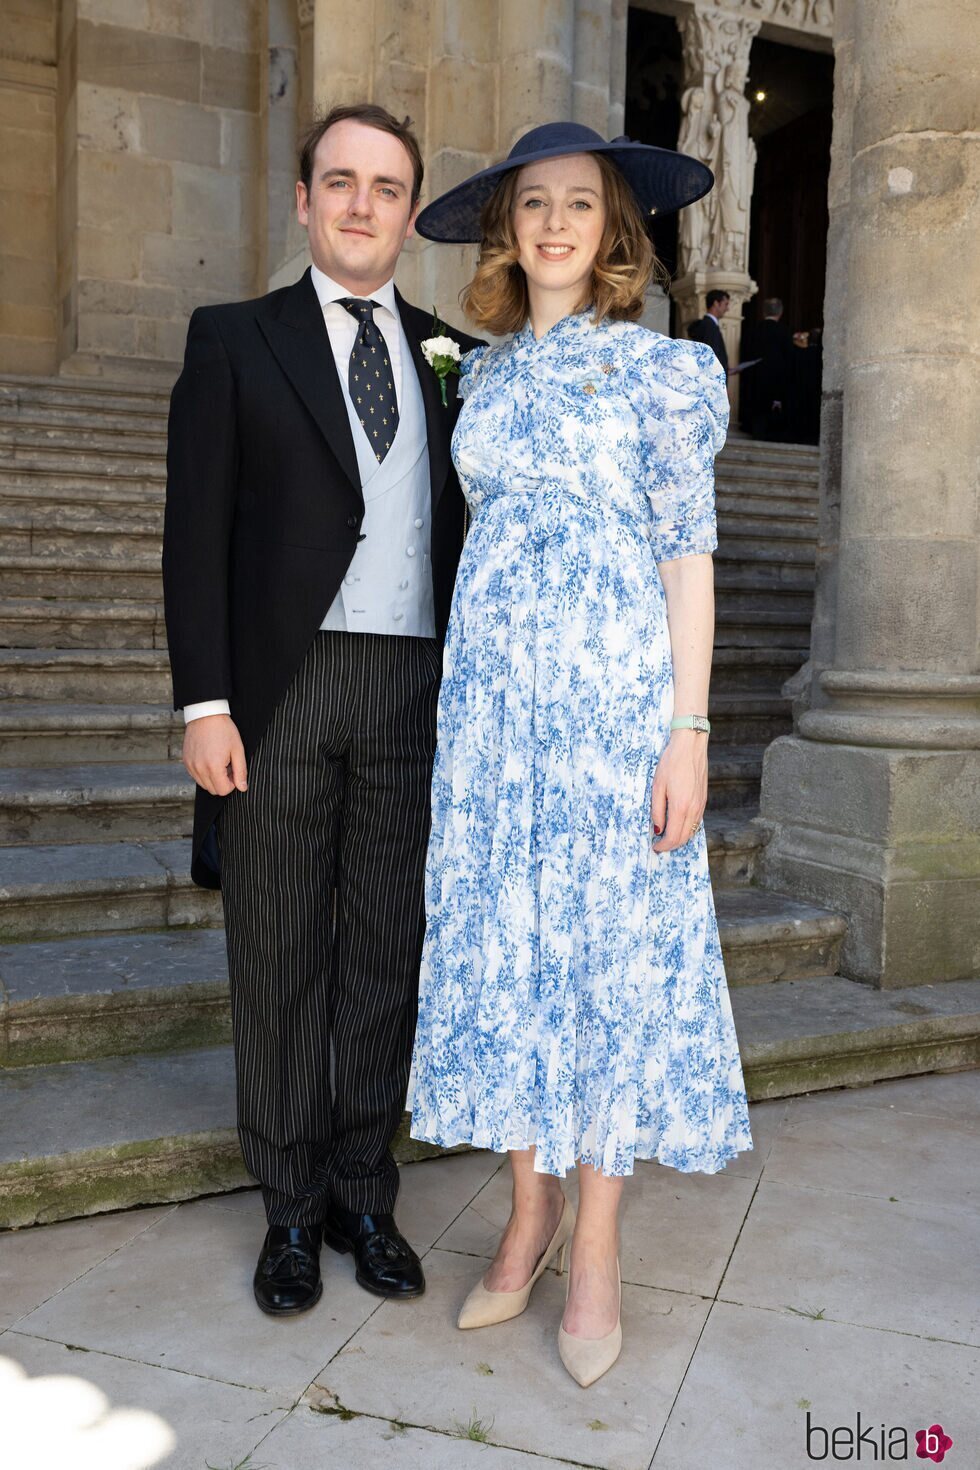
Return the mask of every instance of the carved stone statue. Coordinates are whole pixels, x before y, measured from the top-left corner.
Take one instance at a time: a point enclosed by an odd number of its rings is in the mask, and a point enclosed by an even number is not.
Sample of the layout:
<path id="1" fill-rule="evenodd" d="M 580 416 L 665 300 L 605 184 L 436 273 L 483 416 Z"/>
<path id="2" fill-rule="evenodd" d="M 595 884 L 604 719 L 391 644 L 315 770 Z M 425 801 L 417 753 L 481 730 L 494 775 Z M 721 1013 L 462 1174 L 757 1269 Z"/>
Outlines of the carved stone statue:
<path id="1" fill-rule="evenodd" d="M 727 270 L 746 269 L 749 216 L 756 155 L 756 149 L 748 134 L 749 101 L 744 94 L 746 63 L 736 58 L 715 78 L 717 89 L 715 107 L 720 129 L 718 168 L 716 225 L 712 233 L 707 262 L 709 267 Z"/>
<path id="2" fill-rule="evenodd" d="M 686 88 L 681 100 L 682 119 L 678 139 L 678 150 L 700 160 L 716 172 L 720 125 L 713 112 L 705 106 L 706 94 L 702 86 Z M 680 273 L 704 268 L 706 243 L 710 237 L 717 194 L 713 190 L 708 196 L 680 212 L 678 237 Z"/>

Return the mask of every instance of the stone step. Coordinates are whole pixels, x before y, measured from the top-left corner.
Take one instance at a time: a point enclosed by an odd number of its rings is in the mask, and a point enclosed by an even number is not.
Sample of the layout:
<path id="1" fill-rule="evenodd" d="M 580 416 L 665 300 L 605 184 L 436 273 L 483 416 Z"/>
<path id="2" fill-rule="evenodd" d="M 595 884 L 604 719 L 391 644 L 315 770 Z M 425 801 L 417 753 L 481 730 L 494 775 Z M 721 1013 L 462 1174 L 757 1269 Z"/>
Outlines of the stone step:
<path id="1" fill-rule="evenodd" d="M 813 590 L 806 587 L 797 587 L 787 582 L 768 582 L 749 576 L 731 576 L 724 572 L 715 578 L 716 616 L 723 621 L 729 619 L 741 620 L 744 614 L 763 613 L 782 616 L 782 622 L 798 627 L 809 627 L 812 619 Z"/>
<path id="2" fill-rule="evenodd" d="M 168 706 L 10 701 L 0 701 L 0 766 L 33 767 L 111 761 L 142 762 L 175 760 L 180 757 L 184 728 L 183 718 Z"/>
<path id="3" fill-rule="evenodd" d="M 765 745 L 760 744 L 717 746 L 709 754 L 709 776 L 708 811 L 717 811 L 758 806 L 760 783 Z"/>
<path id="4" fill-rule="evenodd" d="M 758 647 L 769 652 L 780 647 L 797 647 L 808 641 L 811 619 L 811 608 L 791 605 L 772 609 L 732 605 L 726 593 L 720 593 L 716 603 L 715 647 Z"/>
<path id="5" fill-rule="evenodd" d="M 12 403 L 0 389 L 0 424 L 29 426 L 33 428 L 50 427 L 69 431 L 74 428 L 91 430 L 109 434 L 117 432 L 124 434 L 166 436 L 168 415 L 166 405 L 152 409 L 107 407 L 101 404 L 96 408 L 47 402 L 25 401 L 19 404 Z"/>
<path id="6" fill-rule="evenodd" d="M 139 521 L 142 510 L 151 521 L 161 514 L 164 503 L 166 476 L 162 469 L 151 475 L 115 476 L 111 479 L 101 474 L 83 473 L 73 470 L 55 475 L 48 470 L 36 470 L 24 465 L 12 469 L 0 463 L 0 507 L 50 507 L 60 509 L 87 507 L 90 514 L 102 515 L 111 514 L 120 520 L 125 516 L 124 506 L 133 506 L 130 521 Z"/>
<path id="7" fill-rule="evenodd" d="M 808 639 L 799 641 L 795 647 L 752 647 L 716 646 L 713 652 L 711 686 L 714 695 L 759 690 L 771 695 L 778 694 L 784 682 L 796 672 L 809 657 Z"/>
<path id="8" fill-rule="evenodd" d="M 235 1127 L 234 1067 L 230 1045 L 193 1050 L 5 1070 L 0 1077 L 0 1226 L 16 1227 L 229 1190 L 250 1182 L 241 1162 Z M 765 989 L 734 988 L 731 995 L 747 1092 L 752 1101 L 933 1072 L 955 1071 L 980 1066 L 980 980 L 884 992 L 833 975 Z M 404 1120 L 393 1147 L 400 1163 L 438 1151 L 411 1141 Z"/>
<path id="9" fill-rule="evenodd" d="M 778 498 L 795 499 L 814 504 L 819 498 L 819 479 L 815 470 L 774 467 L 760 463 L 730 463 L 722 458 L 715 462 L 715 489 L 724 489 L 732 493 L 748 491 L 753 494 L 764 497 L 772 495 Z"/>
<path id="10" fill-rule="evenodd" d="M 154 550 L 105 557 L 88 550 L 79 550 L 74 540 L 69 551 L 39 552 L 0 552 L 0 583 L 8 596 L 67 597 L 77 600 L 104 598 L 159 601 L 162 595 L 159 534 L 153 535 Z M 783 606 L 774 599 L 794 598 L 812 601 L 816 576 L 812 567 L 775 561 L 733 560 L 718 552 L 714 572 L 715 588 L 747 598 L 760 597 L 759 606 Z"/>
<path id="11" fill-rule="evenodd" d="M 748 461 L 771 465 L 796 465 L 811 469 L 815 474 L 819 469 L 820 446 L 785 444 L 756 440 L 731 431 L 719 456 L 720 460 L 736 462 Z"/>
<path id="12" fill-rule="evenodd" d="M 0 455 L 7 447 L 28 452 L 33 449 L 56 450 L 74 454 L 93 451 L 110 455 L 133 455 L 143 458 L 165 455 L 167 442 L 166 425 L 155 428 L 134 424 L 123 427 L 106 425 L 101 416 L 92 416 L 87 423 L 36 422 L 22 414 L 12 415 L 0 405 Z"/>
<path id="13" fill-rule="evenodd" d="M 47 378 L 3 373 L 0 377 L 0 403 L 13 410 L 31 410 L 44 406 L 57 410 L 82 410 L 90 415 L 113 411 L 166 417 L 169 405 L 169 392 L 155 386 L 102 380 L 90 381 L 65 377 Z"/>
<path id="14" fill-rule="evenodd" d="M 220 894 L 194 886 L 190 877 L 190 842 L 182 840 L 161 842 L 105 842 L 8 847 L 0 850 L 0 939 L 3 943 L 125 931 L 221 925 L 222 917 Z M 748 851 L 749 834 L 744 834 L 740 850 L 736 831 L 731 862 L 736 863 L 736 851 Z"/>
<path id="15" fill-rule="evenodd" d="M 128 506 L 118 518 L 104 515 L 98 517 L 74 507 L 7 507 L 0 508 L 0 553 L 19 555 L 59 555 L 66 558 L 130 558 L 139 554 L 161 556 L 163 511 L 148 514 L 144 508 L 139 517 L 133 516 Z"/>
<path id="16" fill-rule="evenodd" d="M 78 648 L 8 649 L 0 647 L 0 687 L 13 697 L 37 701 L 162 705 L 171 700 L 171 684 L 167 654 L 163 649 L 88 649 Z M 769 695 L 777 695 L 782 685 L 808 658 L 808 646 L 802 641 L 795 647 L 764 648 L 750 647 L 716 647 L 712 667 L 712 689 L 715 694 L 759 691 Z"/>
<path id="17" fill-rule="evenodd" d="M 197 887 L 190 879 L 190 843 L 186 840 L 157 842 L 104 842 L 15 846 L 0 849 L 0 941 L 9 942 L 108 934 L 166 927 L 221 925 L 220 895 Z M 705 822 L 712 881 L 719 889 L 743 887 L 751 881 L 766 837 L 754 817 L 756 808 L 707 812 Z"/>
<path id="18" fill-rule="evenodd" d="M 719 541 L 727 539 L 732 550 L 746 539 L 775 548 L 797 545 L 815 545 L 817 538 L 817 514 L 810 516 L 802 513 L 793 519 L 779 520 L 757 515 L 741 514 L 729 508 L 720 511 L 717 518 Z"/>
<path id="19" fill-rule="evenodd" d="M 842 915 L 765 890 L 742 887 L 716 890 L 714 898 L 729 985 L 767 985 L 788 980 L 800 980 L 835 973 L 839 965 L 840 948 L 847 931 L 847 921 Z"/>
<path id="20" fill-rule="evenodd" d="M 192 826 L 193 784 L 177 760 L 165 763 L 114 761 L 83 764 L 12 766 L 0 768 L 0 844 L 92 842 L 96 840 L 157 839 L 189 835 Z M 709 809 L 741 808 L 758 799 L 764 744 L 716 746 L 709 765 Z"/>
<path id="21" fill-rule="evenodd" d="M 211 1045 L 231 1040 L 225 935 L 221 928 L 101 935 L 0 946 L 0 1068 Z"/>
<path id="22" fill-rule="evenodd" d="M 733 555 L 725 548 L 719 548 L 714 555 L 714 580 L 716 589 L 726 587 L 742 589 L 749 588 L 813 595 L 815 588 L 815 569 L 813 559 L 802 560 L 798 558 L 789 561 L 778 558 Z"/>
<path id="23" fill-rule="evenodd" d="M 184 729 L 182 717 L 166 705 L 63 702 L 0 699 L 0 766 L 33 767 L 100 762 L 163 762 L 180 759 Z M 774 692 L 713 693 L 708 705 L 712 724 L 712 756 L 720 747 L 765 744 L 790 729 L 790 702 Z"/>
<path id="24" fill-rule="evenodd" d="M 789 733 L 792 727 L 790 701 L 776 692 L 766 694 L 760 691 L 726 693 L 711 691 L 708 712 L 712 724 L 710 753 L 712 758 L 720 745 L 735 745 L 768 744 L 779 735 Z M 2 712 L 0 712 L 0 753 L 3 749 L 2 732 Z"/>
<path id="25" fill-rule="evenodd" d="M 13 697 L 36 701 L 162 705 L 171 701 L 171 681 L 167 654 L 164 650 L 85 648 L 8 649 L 0 647 L 0 688 Z"/>
<path id="26" fill-rule="evenodd" d="M 37 471 L 56 474 L 63 470 L 70 472 L 81 470 L 111 478 L 117 476 L 160 476 L 163 471 L 163 456 L 158 453 L 135 454 L 121 449 L 74 448 L 69 445 L 55 445 L 6 443 L 0 442 L 0 465 L 12 470 L 26 464 Z"/>
<path id="27" fill-rule="evenodd" d="M 758 520 L 771 529 L 786 527 L 817 527 L 818 513 L 816 501 L 787 499 L 757 495 L 749 488 L 733 491 L 722 485 L 718 487 L 716 495 L 716 507 L 719 520 L 744 519 Z"/>
<path id="28" fill-rule="evenodd" d="M 713 556 L 716 573 L 721 567 L 733 567 L 772 577 L 786 575 L 790 578 L 805 573 L 815 580 L 816 542 L 809 539 L 779 543 L 737 536 L 723 535 Z"/>
<path id="29" fill-rule="evenodd" d="M 224 935 L 218 928 L 86 936 L 0 945 L 0 1067 L 19 1067 L 207 1045 L 231 1037 Z M 715 900 L 729 985 L 772 983 L 787 978 L 814 978 L 836 963 L 845 922 L 828 912 L 746 888 L 719 889 Z M 733 847 L 739 838 L 730 828 L 726 836 Z"/>
<path id="30" fill-rule="evenodd" d="M 34 555 L 0 552 L 0 585 L 9 596 L 39 599 L 62 598 L 86 601 L 103 599 L 158 602 L 162 600 L 161 556 L 157 553 L 107 559 L 90 554 L 83 556 L 61 553 Z"/>
<path id="31" fill-rule="evenodd" d="M 191 835 L 194 785 L 178 762 L 164 764 L 119 762 L 57 766 L 0 768 L 0 844 L 58 843 L 174 838 Z"/>
<path id="32" fill-rule="evenodd" d="M 0 597 L 0 648 L 37 650 L 48 649 L 165 649 L 166 633 L 162 604 L 135 601 L 105 602 L 50 598 Z"/>

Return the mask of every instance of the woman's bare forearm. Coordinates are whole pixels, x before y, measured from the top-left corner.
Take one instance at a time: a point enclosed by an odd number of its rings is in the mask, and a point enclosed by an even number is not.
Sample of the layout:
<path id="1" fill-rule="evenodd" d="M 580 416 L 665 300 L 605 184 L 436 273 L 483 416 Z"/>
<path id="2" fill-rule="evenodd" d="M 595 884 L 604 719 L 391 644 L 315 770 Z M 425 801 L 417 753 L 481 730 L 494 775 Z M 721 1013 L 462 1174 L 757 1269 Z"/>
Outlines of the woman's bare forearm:
<path id="1" fill-rule="evenodd" d="M 712 557 L 708 554 L 699 554 L 661 562 L 658 567 L 665 592 L 673 671 L 675 715 L 706 714 L 714 635 L 714 594 Z"/>

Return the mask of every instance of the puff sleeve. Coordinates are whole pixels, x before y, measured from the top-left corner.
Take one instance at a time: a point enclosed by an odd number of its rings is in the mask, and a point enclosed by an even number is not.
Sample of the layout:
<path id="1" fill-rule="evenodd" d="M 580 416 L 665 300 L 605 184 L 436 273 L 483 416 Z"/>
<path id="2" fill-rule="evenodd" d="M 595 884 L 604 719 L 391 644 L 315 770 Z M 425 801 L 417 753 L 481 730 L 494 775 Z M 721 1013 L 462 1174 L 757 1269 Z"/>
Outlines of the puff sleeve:
<path id="1" fill-rule="evenodd" d="M 652 545 L 657 562 L 714 551 L 718 544 L 715 515 L 714 458 L 725 442 L 729 416 L 726 373 L 712 350 L 707 344 L 660 338 L 654 349 L 638 364 L 641 430 L 643 438 L 641 462 L 652 513 Z"/>

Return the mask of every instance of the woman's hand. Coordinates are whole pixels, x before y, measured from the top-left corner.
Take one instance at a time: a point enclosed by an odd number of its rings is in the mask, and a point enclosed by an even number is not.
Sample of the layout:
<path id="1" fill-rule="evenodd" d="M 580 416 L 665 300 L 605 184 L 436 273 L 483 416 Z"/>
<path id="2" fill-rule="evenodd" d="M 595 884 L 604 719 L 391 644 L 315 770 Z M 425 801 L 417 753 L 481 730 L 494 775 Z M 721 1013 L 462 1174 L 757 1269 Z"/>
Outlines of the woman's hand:
<path id="1" fill-rule="evenodd" d="M 707 800 L 707 734 L 681 728 L 672 732 L 667 746 L 659 762 L 653 785 L 651 814 L 655 840 L 652 847 L 655 852 L 667 852 L 686 844 L 695 833 L 701 821 Z"/>

